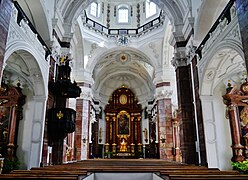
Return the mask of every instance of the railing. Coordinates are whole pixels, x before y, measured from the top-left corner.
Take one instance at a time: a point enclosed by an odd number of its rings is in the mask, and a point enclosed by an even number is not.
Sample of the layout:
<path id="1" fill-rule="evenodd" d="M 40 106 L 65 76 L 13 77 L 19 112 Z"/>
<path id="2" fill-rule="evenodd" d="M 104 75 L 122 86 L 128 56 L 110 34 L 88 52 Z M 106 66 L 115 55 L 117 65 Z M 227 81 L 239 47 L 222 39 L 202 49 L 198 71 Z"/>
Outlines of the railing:
<path id="1" fill-rule="evenodd" d="M 42 38 L 35 28 L 32 23 L 27 16 L 17 1 L 13 1 L 14 5 L 18 12 L 17 17 L 17 22 L 19 26 L 21 21 L 21 20 L 25 19 L 28 23 L 27 23 L 30 28 L 31 29 L 33 33 L 37 35 L 37 38 L 42 45 L 42 46 L 46 48 L 45 59 L 47 59 L 47 58 L 51 53 L 51 51 Z"/>
<path id="2" fill-rule="evenodd" d="M 133 36 L 138 36 L 142 35 L 151 30 L 158 27 L 163 24 L 165 16 L 164 15 L 163 11 L 161 9 L 160 14 L 157 18 L 156 18 L 145 24 L 141 26 L 136 29 L 110 29 L 105 26 L 98 23 L 88 17 L 86 11 L 84 14 L 84 25 L 90 29 L 92 29 L 103 34 L 103 35 L 110 36 L 126 35 Z"/>
<path id="3" fill-rule="evenodd" d="M 204 48 L 211 39 L 212 37 L 213 39 L 213 34 L 221 24 L 225 21 L 226 24 L 223 24 L 223 26 L 226 26 L 231 22 L 232 18 L 231 9 L 234 5 L 235 0 L 230 0 L 229 2 L 218 18 L 209 31 L 201 43 L 198 47 L 196 51 L 196 53 L 200 56 L 200 60 L 202 58 L 203 50 Z M 223 27 L 221 28 L 226 28 L 224 27 Z"/>

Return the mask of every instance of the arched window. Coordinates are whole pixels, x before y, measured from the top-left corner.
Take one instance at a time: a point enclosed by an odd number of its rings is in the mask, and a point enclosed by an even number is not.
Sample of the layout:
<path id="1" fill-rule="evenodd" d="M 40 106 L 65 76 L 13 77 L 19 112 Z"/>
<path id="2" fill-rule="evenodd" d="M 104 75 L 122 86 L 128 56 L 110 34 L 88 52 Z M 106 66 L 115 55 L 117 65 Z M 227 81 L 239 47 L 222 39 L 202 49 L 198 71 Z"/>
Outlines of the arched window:
<path id="1" fill-rule="evenodd" d="M 156 14 L 157 13 L 156 4 L 152 2 L 149 0 L 147 0 L 146 3 L 146 18 L 148 18 Z"/>
<path id="2" fill-rule="evenodd" d="M 90 14 L 93 16 L 98 18 L 99 16 L 100 18 L 100 4 L 96 2 L 92 2 L 94 3 L 91 3 L 90 8 Z"/>
<path id="3" fill-rule="evenodd" d="M 123 5 L 119 7 L 118 10 L 118 23 L 128 23 L 129 21 L 129 11 L 128 6 L 124 5 Z"/>

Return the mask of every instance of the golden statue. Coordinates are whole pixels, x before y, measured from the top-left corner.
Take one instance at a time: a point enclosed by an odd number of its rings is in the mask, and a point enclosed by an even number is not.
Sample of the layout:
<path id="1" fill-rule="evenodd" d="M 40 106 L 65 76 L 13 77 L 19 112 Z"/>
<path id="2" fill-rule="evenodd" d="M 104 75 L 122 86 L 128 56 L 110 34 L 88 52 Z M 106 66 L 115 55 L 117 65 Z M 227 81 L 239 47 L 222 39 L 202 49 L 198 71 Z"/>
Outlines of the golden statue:
<path id="1" fill-rule="evenodd" d="M 122 141 L 120 145 L 120 152 L 126 152 L 127 150 L 127 142 L 125 142 L 125 139 L 122 139 Z"/>

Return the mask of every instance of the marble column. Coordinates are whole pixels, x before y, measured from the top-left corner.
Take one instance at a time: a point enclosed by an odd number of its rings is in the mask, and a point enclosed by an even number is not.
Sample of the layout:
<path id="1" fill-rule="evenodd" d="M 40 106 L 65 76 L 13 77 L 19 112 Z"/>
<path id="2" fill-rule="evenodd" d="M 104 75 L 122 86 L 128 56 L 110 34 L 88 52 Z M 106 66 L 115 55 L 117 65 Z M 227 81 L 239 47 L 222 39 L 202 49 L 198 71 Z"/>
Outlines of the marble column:
<path id="1" fill-rule="evenodd" d="M 76 160 L 81 160 L 88 159 L 89 157 L 89 133 L 90 113 L 90 106 L 91 92 L 90 85 L 85 83 L 78 83 L 78 84 L 81 88 L 82 92 L 80 96 L 76 101 L 76 110 L 77 114 L 76 121 L 75 142 L 76 154 Z"/>
<path id="2" fill-rule="evenodd" d="M 172 132 L 171 123 L 171 99 L 164 98 L 162 99 L 157 100 L 158 111 L 158 115 L 159 131 L 158 129 L 160 144 L 160 157 L 161 159 L 172 160 L 173 158 L 172 152 L 173 142 Z"/>
<path id="3" fill-rule="evenodd" d="M 187 58 L 180 57 L 184 54 L 182 48 L 182 52 L 178 54 L 176 54 L 172 62 L 176 69 L 177 88 L 178 96 L 178 117 L 181 123 L 180 128 L 180 142 L 182 157 L 182 161 L 189 164 L 197 164 L 198 162 L 195 144 L 196 138 L 196 129 L 194 117 L 193 96 L 192 86 L 191 79 L 191 71 L 189 63 Z"/>
<path id="4" fill-rule="evenodd" d="M 228 112 L 230 120 L 230 125 L 232 140 L 232 144 L 233 154 L 232 161 L 236 162 L 239 161 L 244 161 L 245 159 L 244 154 L 243 156 L 244 146 L 241 145 L 241 136 L 240 121 L 238 109 L 238 106 L 234 104 L 232 104 L 228 106 Z"/>
<path id="5" fill-rule="evenodd" d="M 83 100 L 81 99 L 77 99 L 76 102 L 76 121 L 75 138 L 75 147 L 74 147 L 76 150 L 76 154 L 74 155 L 76 159 L 77 160 L 81 160 L 81 155 L 82 143 L 81 138 L 82 140 L 82 113 L 83 107 L 82 109 L 83 104 Z"/>
<path id="6" fill-rule="evenodd" d="M 113 144 L 116 144 L 116 117 L 113 117 Z"/>
<path id="7" fill-rule="evenodd" d="M 157 108 L 157 112 L 158 132 L 158 137 L 160 156 L 161 159 L 171 160 L 173 159 L 172 150 L 173 145 L 171 121 L 172 119 L 171 98 L 173 91 L 174 90 L 171 90 L 170 82 L 161 82 L 156 84 L 156 92 Z"/>
<path id="8" fill-rule="evenodd" d="M 89 131 L 90 115 L 90 101 L 87 99 L 83 99 L 83 103 L 82 118 L 82 135 L 81 140 L 83 143 L 83 145 L 81 147 L 81 159 L 84 160 L 89 158 Z"/>

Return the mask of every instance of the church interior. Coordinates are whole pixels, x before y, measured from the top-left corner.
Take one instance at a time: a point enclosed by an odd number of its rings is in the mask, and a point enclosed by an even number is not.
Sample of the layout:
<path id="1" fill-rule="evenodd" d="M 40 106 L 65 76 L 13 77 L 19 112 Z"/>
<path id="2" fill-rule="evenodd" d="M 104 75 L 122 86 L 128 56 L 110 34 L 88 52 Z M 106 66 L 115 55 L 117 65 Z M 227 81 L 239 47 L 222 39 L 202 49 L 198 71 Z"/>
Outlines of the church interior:
<path id="1" fill-rule="evenodd" d="M 245 180 L 248 176 L 237 173 L 234 167 L 235 163 L 247 164 L 248 173 L 248 88 L 247 76 L 248 54 L 248 24 L 247 1 L 237 0 L 81 0 L 0 0 L 0 75 L 1 79 L 0 94 L 0 167 L 3 174 L 11 173 L 8 178 L 22 178 L 32 171 L 38 173 L 42 169 L 54 173 L 56 167 L 62 167 L 64 174 L 58 177 L 83 179 L 83 173 L 89 174 L 87 168 L 95 169 L 95 179 L 112 179 L 99 172 L 103 169 L 110 173 L 109 165 L 115 173 L 111 174 L 115 180 L 121 171 L 127 172 L 136 164 L 139 172 L 149 169 L 151 173 L 159 171 L 161 176 L 171 179 L 184 179 L 182 172 L 194 173 L 190 168 L 198 167 L 199 171 L 195 178 L 202 172 L 203 179 L 210 176 L 204 175 L 213 171 L 217 174 L 211 179 L 223 177 L 231 180 L 234 176 Z M 139 175 L 135 179 L 148 179 L 152 174 Z M 166 165 L 171 168 L 187 168 L 181 171 L 165 169 Z M 42 178 L 34 173 L 32 178 Z M 49 178 L 47 172 L 43 177 Z M 17 173 L 11 176 L 12 171 Z M 0 175 L 3 178 L 8 176 Z"/>

